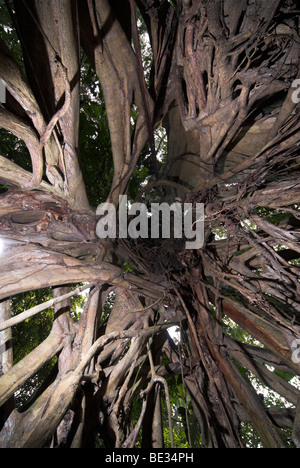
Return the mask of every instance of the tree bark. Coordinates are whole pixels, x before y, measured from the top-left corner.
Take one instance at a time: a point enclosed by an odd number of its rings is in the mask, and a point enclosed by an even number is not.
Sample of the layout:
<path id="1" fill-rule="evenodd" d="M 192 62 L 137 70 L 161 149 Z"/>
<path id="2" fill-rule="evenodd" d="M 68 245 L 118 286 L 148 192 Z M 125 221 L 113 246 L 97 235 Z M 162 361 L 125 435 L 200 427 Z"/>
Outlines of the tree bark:
<path id="1" fill-rule="evenodd" d="M 16 59 L 11 46 L 0 38 L 0 70 L 8 95 L 7 104 L 0 104 L 0 127 L 25 143 L 31 159 L 32 171 L 19 167 L 4 150 L 0 158 L 1 201 L 0 212 L 0 235 L 4 245 L 0 257 L 0 446 L 14 448 L 94 448 L 100 437 L 108 448 L 135 447 L 142 428 L 144 447 L 163 448 L 162 384 L 167 401 L 170 436 L 172 440 L 168 377 L 180 375 L 190 397 L 203 447 L 237 448 L 246 446 L 241 433 L 242 422 L 251 422 L 264 447 L 285 448 L 279 429 L 293 429 L 289 444 L 299 446 L 299 390 L 266 366 L 295 377 L 300 375 L 300 368 L 293 352 L 300 336 L 299 263 L 299 114 L 290 89 L 299 72 L 299 34 L 295 1 L 169 1 L 137 0 L 141 21 L 148 32 L 152 51 L 152 67 L 147 90 L 137 38 L 131 41 L 136 19 L 128 0 L 52 0 L 14 0 L 13 9 L 6 1 L 23 59 Z M 108 121 L 114 174 L 107 201 L 119 206 L 119 195 L 126 194 L 136 168 L 148 166 L 142 149 L 153 138 L 152 131 L 162 125 L 167 133 L 167 153 L 164 163 L 151 161 L 161 169 L 150 175 L 138 196 L 145 201 L 205 203 L 205 240 L 201 250 L 185 250 L 177 239 L 101 240 L 95 235 L 98 218 L 89 201 L 80 165 L 91 161 L 80 161 L 80 77 L 85 72 L 80 53 L 85 53 L 100 84 Z M 37 314 L 43 315 L 53 305 L 54 317 L 50 334 L 39 346 L 14 365 L 11 341 L 11 328 Z M 14 407 L 13 395 L 53 357 L 58 364 L 22 413 Z M 10 318 L 9 306 L 12 296 L 51 287 L 54 299 Z M 267 407 L 242 371 L 252 374 L 295 406 L 291 409 Z M 88 282 L 87 302 L 77 323 L 72 317 L 71 297 L 86 289 Z M 167 335 L 167 328 L 179 324 L 182 338 L 178 346 Z M 232 337 L 235 330 L 258 341 L 261 347 L 243 343 Z M 138 401 L 142 411 L 134 425 L 130 416 Z M 106 317 L 107 305 L 112 298 L 114 303 Z M 228 333 L 228 317 L 232 320 L 231 337 Z M 165 352 L 168 364 L 161 359 Z"/>

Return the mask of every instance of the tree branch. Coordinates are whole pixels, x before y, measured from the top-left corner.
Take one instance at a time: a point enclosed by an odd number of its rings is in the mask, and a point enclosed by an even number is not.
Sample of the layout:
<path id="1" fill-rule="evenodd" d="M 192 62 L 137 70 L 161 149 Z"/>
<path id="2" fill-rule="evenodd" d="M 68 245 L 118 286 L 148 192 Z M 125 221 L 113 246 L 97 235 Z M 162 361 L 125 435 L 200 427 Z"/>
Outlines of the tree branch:
<path id="1" fill-rule="evenodd" d="M 52 359 L 64 346 L 63 340 L 61 335 L 57 334 L 53 331 L 46 340 L 33 351 L 3 375 L 0 379 L 0 406 L 2 406 L 18 389 L 48 361 Z"/>
<path id="2" fill-rule="evenodd" d="M 16 136 L 25 142 L 31 157 L 32 165 L 33 170 L 32 179 L 29 184 L 23 188 L 30 189 L 34 189 L 41 185 L 43 175 L 44 165 L 42 150 L 39 140 L 37 136 L 33 130 L 20 119 L 11 113 L 4 109 L 4 107 L 0 105 L 0 126 L 11 132 Z"/>
<path id="3" fill-rule="evenodd" d="M 41 312 L 50 308 L 57 304 L 58 304 L 70 298 L 79 294 L 84 291 L 93 287 L 93 284 L 89 284 L 84 286 L 83 286 L 74 290 L 69 293 L 48 301 L 40 305 L 33 307 L 33 308 L 23 312 L 16 316 L 4 322 L 0 323 L 0 332 L 7 329 L 12 327 L 36 315 Z"/>

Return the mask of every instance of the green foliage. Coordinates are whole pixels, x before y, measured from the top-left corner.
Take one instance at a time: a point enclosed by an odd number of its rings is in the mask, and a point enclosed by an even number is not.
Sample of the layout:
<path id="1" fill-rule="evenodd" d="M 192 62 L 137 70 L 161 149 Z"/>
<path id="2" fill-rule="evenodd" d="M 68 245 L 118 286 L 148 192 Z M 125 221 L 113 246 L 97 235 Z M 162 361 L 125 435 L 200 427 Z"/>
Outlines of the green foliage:
<path id="1" fill-rule="evenodd" d="M 195 423 L 193 413 L 193 409 L 190 397 L 180 375 L 178 375 L 168 379 L 168 385 L 170 397 L 170 401 L 172 416 L 172 422 L 175 448 L 189 448 L 190 441 L 193 448 L 200 445 L 200 433 L 197 431 L 192 431 L 193 425 Z M 171 448 L 170 433 L 168 422 L 168 418 L 166 400 L 163 389 L 162 394 L 162 405 L 164 428 L 164 439 L 166 448 Z"/>
<path id="2" fill-rule="evenodd" d="M 84 290 L 82 293 L 72 297 L 71 300 L 71 311 L 70 309 L 71 316 L 74 322 L 78 322 L 81 316 L 87 302 L 87 297 Z M 83 283 L 79 283 L 81 284 L 76 284 L 72 286 L 72 290 L 74 290 L 78 288 L 79 287 L 83 286 Z"/>
<path id="3" fill-rule="evenodd" d="M 234 364 L 248 384 L 252 385 L 255 391 L 263 401 L 266 408 L 288 408 L 294 406 L 266 385 L 256 376 L 242 365 L 235 361 Z M 263 345 L 256 340 L 238 325 L 226 316 L 223 319 L 223 331 L 232 338 L 243 343 L 250 345 L 263 347 Z M 247 422 L 240 425 L 241 436 L 247 448 L 259 448 L 263 447 L 260 439 L 255 429 L 252 424 Z M 269 369 L 284 380 L 299 388 L 300 384 L 298 378 L 292 375 L 277 369 Z M 291 445 L 290 431 L 286 430 L 281 431 L 283 439 L 286 441 L 287 446 Z"/>
<path id="4" fill-rule="evenodd" d="M 249 334 L 237 324 L 227 316 L 225 315 L 223 318 L 222 324 L 223 332 L 234 339 L 243 343 L 252 345 L 257 346 L 263 347 L 264 346 L 260 343 Z"/>
<path id="5" fill-rule="evenodd" d="M 101 317 L 100 323 L 100 327 L 105 325 L 108 319 L 115 302 L 116 297 L 114 292 L 113 294 L 113 292 L 109 294 L 104 304 Z"/>
<path id="6" fill-rule="evenodd" d="M 45 340 L 51 331 L 55 311 L 51 308 L 19 324 L 12 329 L 13 347 L 14 364 L 19 362 Z M 23 387 L 19 389 L 15 396 L 16 405 L 21 412 L 27 403 L 35 393 L 42 383 L 49 375 L 57 361 L 57 358 L 54 358 L 49 362 L 33 376 L 29 379 Z M 14 297 L 11 302 L 12 317 L 18 315 L 24 311 L 53 298 L 51 287 L 46 289 L 24 293 Z"/>
<path id="7" fill-rule="evenodd" d="M 135 273 L 135 270 L 134 269 L 130 264 L 126 263 L 123 267 L 124 271 L 131 273 Z"/>
<path id="8" fill-rule="evenodd" d="M 89 201 L 92 206 L 96 207 L 101 203 L 105 202 L 109 194 L 114 174 L 114 167 L 108 120 L 103 96 L 100 84 L 95 72 L 84 54 L 82 59 L 81 80 L 81 101 L 80 124 L 80 157 L 81 167 Z M 151 162 L 150 152 L 147 144 L 142 152 L 136 167 L 132 175 L 128 191 L 128 195 L 131 200 L 135 200 L 138 194 L 142 184 L 146 181 L 150 174 Z M 132 112 L 132 130 L 133 132 L 137 114 L 137 110 L 133 105 Z"/>
<path id="9" fill-rule="evenodd" d="M 189 445 L 186 439 L 186 435 L 184 429 L 179 427 L 180 428 L 175 428 L 173 429 L 174 443 L 176 449 L 180 449 L 189 448 Z M 171 448 L 171 441 L 169 428 L 165 427 L 163 433 L 164 434 L 165 448 Z"/>
<path id="10" fill-rule="evenodd" d="M 12 329 L 13 348 L 14 364 L 18 363 L 47 338 L 51 331 L 54 318 L 54 308 L 52 307 L 19 324 Z M 25 385 L 16 392 L 15 396 L 16 404 L 19 410 L 22 412 L 28 403 L 43 383 L 49 377 L 57 362 L 57 357 L 54 358 L 48 362 L 34 375 L 27 381 Z M 11 308 L 12 316 L 20 315 L 19 314 L 53 298 L 52 288 L 47 288 L 40 290 L 27 292 L 14 297 L 11 301 Z M 84 293 L 71 298 L 71 316 L 76 323 L 79 320 L 87 299 Z M 72 286 L 73 290 L 83 284 L 77 284 Z"/>
<path id="11" fill-rule="evenodd" d="M 92 206 L 96 207 L 101 203 L 105 201 L 108 196 L 113 177 L 113 163 L 112 154 L 107 116 L 99 81 L 87 58 L 83 54 L 81 80 L 81 101 L 80 124 L 80 155 L 81 167 L 89 200 Z"/>
<path id="12" fill-rule="evenodd" d="M 24 169 L 30 172 L 32 171 L 32 167 L 30 155 L 25 144 L 11 133 L 0 127 L 0 155 L 4 156 Z M 21 68 L 24 68 L 22 50 L 20 42 L 8 11 L 4 0 L 0 0 L 0 37 L 6 45 L 12 55 L 18 63 Z"/>
<path id="13" fill-rule="evenodd" d="M 6 45 L 10 51 L 12 55 L 21 67 L 23 67 L 23 60 L 21 44 L 15 29 L 13 25 L 11 17 L 7 8 L 5 0 L 0 0 L 0 37 Z"/>
<path id="14" fill-rule="evenodd" d="M 53 307 L 21 323 L 13 328 L 14 359 L 14 363 L 18 362 L 22 359 L 38 346 L 41 342 L 45 340 L 51 331 L 54 315 Z M 52 299 L 52 292 L 51 288 L 46 288 L 46 289 L 24 293 L 14 297 L 11 302 L 12 316 L 15 316 L 37 305 Z"/>
<path id="15" fill-rule="evenodd" d="M 285 380 L 285 381 L 290 382 L 294 377 L 294 375 L 292 375 L 277 369 L 275 369 L 274 372 L 276 374 Z"/>
<path id="16" fill-rule="evenodd" d="M 259 437 L 257 433 L 252 424 L 247 422 L 243 422 L 240 429 L 241 431 L 241 435 L 245 445 L 248 448 L 263 448 L 263 446 Z"/>
<path id="17" fill-rule="evenodd" d="M 0 128 L 0 155 L 5 157 L 27 171 L 32 173 L 32 165 L 30 155 L 28 150 L 26 146 L 23 141 L 19 140 L 16 136 L 9 132 L 4 129 Z"/>

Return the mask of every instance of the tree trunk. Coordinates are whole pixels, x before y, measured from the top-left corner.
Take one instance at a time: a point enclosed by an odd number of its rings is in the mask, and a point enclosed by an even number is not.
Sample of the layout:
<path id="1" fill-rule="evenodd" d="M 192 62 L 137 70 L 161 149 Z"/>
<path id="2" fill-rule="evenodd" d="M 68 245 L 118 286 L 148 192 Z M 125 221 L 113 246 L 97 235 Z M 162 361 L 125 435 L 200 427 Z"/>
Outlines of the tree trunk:
<path id="1" fill-rule="evenodd" d="M 163 420 L 167 418 L 172 443 L 172 403 L 168 389 L 169 377 L 180 376 L 182 385 L 187 388 L 199 432 L 198 444 L 213 448 L 238 448 L 246 446 L 241 430 L 243 422 L 251 422 L 264 448 L 299 446 L 299 390 L 281 376 L 297 377 L 300 373 L 300 362 L 295 356 L 300 337 L 299 262 L 299 113 L 290 90 L 299 73 L 299 30 L 296 19 L 299 12 L 294 1 L 218 1 L 86 0 L 14 1 L 12 6 L 0 6 L 0 14 L 10 13 L 12 29 L 18 36 L 19 59 L 4 35 L 0 40 L 0 74 L 6 86 L 7 101 L 0 105 L 0 127 L 25 143 L 31 162 L 31 171 L 17 165 L 9 155 L 0 155 L 0 178 L 5 187 L 1 195 L 0 228 L 3 250 L 0 256 L 0 448 L 95 448 L 101 442 L 108 448 L 132 448 L 141 443 L 143 447 L 164 448 Z M 118 207 L 119 196 L 127 194 L 136 169 L 146 166 L 142 150 L 161 124 L 167 132 L 167 156 L 162 165 L 152 159 L 152 168 L 160 168 L 140 189 L 140 200 L 150 202 L 205 203 L 205 237 L 202 249 L 186 250 L 181 239 L 99 239 L 95 233 L 99 218 L 90 204 L 82 166 L 95 163 L 79 154 L 81 105 L 80 80 L 85 71 L 80 54 L 85 55 L 97 77 L 105 105 L 111 145 L 113 176 L 107 200 Z M 44 315 L 54 306 L 49 336 L 18 362 L 13 362 L 12 332 L 20 322 Z M 54 358 L 58 364 L 39 385 L 38 392 L 24 412 L 16 408 L 13 396 Z M 12 318 L 9 304 L 16 295 L 51 287 L 53 299 L 33 306 Z M 152 66 L 148 87 L 136 38 L 137 28 L 134 4 L 150 38 Z M 251 374 L 294 406 L 291 410 L 268 407 L 251 383 Z M 71 298 L 87 288 L 87 299 L 79 320 L 73 320 Z M 165 331 L 176 324 L 180 327 L 181 341 L 177 346 Z M 247 345 L 232 335 L 236 330 L 252 339 Z M 167 402 L 168 418 L 162 416 L 162 386 Z M 141 408 L 136 421 L 132 419 L 135 407 Z M 293 433 L 282 438 L 285 428 Z M 106 316 L 109 300 L 114 303 Z M 99 161 L 105 157 L 99 149 Z"/>

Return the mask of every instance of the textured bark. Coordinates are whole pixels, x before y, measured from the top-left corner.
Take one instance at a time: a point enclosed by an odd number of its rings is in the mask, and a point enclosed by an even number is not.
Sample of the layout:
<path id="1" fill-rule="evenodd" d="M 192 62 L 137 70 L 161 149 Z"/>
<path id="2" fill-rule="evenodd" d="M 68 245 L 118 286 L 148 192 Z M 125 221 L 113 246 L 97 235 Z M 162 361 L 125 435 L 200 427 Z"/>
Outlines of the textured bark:
<path id="1" fill-rule="evenodd" d="M 167 378 L 179 374 L 189 393 L 203 447 L 237 448 L 246 446 L 241 435 L 241 422 L 251 422 L 264 447 L 284 448 L 281 429 L 290 429 L 289 445 L 299 446 L 299 390 L 267 367 L 298 377 L 300 373 L 299 363 L 293 357 L 294 345 L 300 337 L 299 225 L 299 109 L 292 99 L 291 85 L 299 75 L 300 42 L 295 1 L 197 0 L 176 2 L 149 0 L 135 1 L 150 36 L 153 58 L 149 89 L 145 90 L 145 78 L 139 67 L 139 47 L 133 45 L 132 29 L 134 17 L 128 0 L 14 0 L 13 21 L 24 53 L 22 66 L 13 57 L 8 45 L 0 39 L 0 73 L 7 87 L 7 104 L 0 106 L 0 126 L 26 143 L 32 161 L 32 172 L 23 169 L 1 154 L 0 159 L 0 179 L 7 189 L 0 196 L 0 236 L 4 243 L 0 259 L 0 330 L 0 391 L 0 447 L 16 448 L 94 448 L 100 436 L 107 447 L 134 447 L 142 430 L 142 445 L 156 449 L 163 446 L 161 401 L 162 385 L 168 401 Z M 108 199 L 117 205 L 119 195 L 125 194 L 141 153 L 153 129 L 163 124 L 168 136 L 168 152 L 163 168 L 140 192 L 140 199 L 206 204 L 204 248 L 194 251 L 185 250 L 177 239 L 150 241 L 101 240 L 96 237 L 97 216 L 90 206 L 81 172 L 79 151 L 81 46 L 99 78 L 106 108 L 113 156 L 114 176 Z M 10 327 L 50 307 L 48 302 L 10 321 L 9 301 L 15 295 L 48 287 L 53 289 L 54 320 L 49 336 L 34 350 L 13 366 Z M 14 405 L 14 393 L 54 356 L 58 363 L 22 414 Z M 250 373 L 293 404 L 293 409 L 267 407 L 240 369 Z M 84 311 L 76 324 L 71 317 L 71 286 L 87 282 L 90 289 Z M 226 334 L 227 317 L 258 341 L 263 347 L 243 343 Z M 165 329 L 177 323 L 181 330 L 181 346 L 175 346 Z M 104 319 L 105 305 L 112 292 L 116 297 L 108 318 Z M 137 421 L 133 425 L 132 412 L 138 400 L 142 408 Z M 165 354 L 170 362 L 165 366 L 161 357 Z M 124 269 L 124 263 L 133 267 L 130 272 Z"/>

